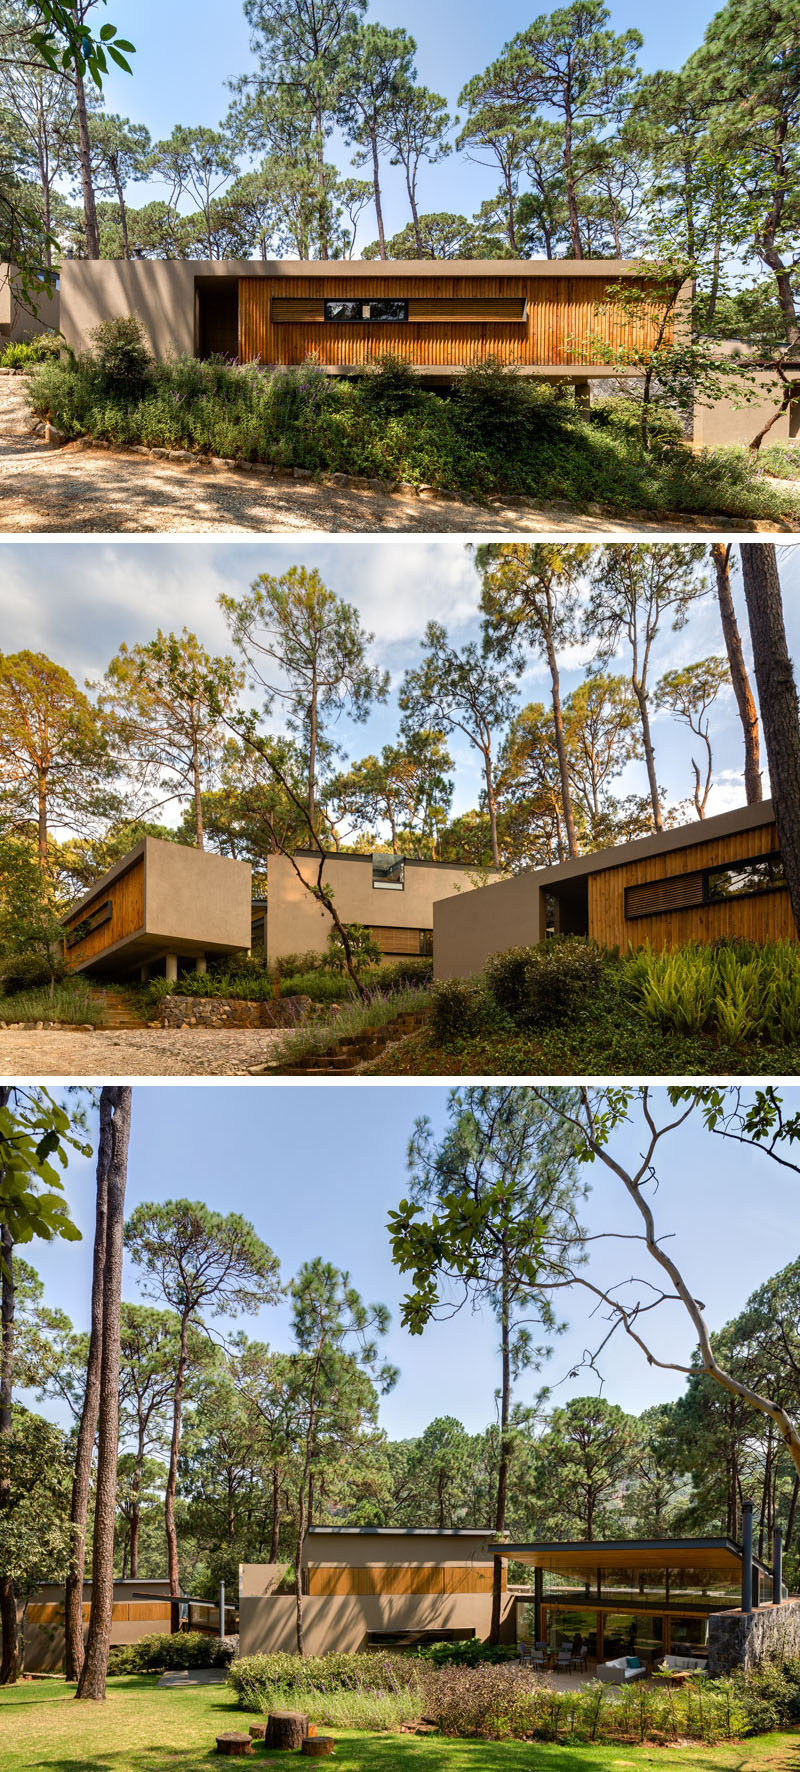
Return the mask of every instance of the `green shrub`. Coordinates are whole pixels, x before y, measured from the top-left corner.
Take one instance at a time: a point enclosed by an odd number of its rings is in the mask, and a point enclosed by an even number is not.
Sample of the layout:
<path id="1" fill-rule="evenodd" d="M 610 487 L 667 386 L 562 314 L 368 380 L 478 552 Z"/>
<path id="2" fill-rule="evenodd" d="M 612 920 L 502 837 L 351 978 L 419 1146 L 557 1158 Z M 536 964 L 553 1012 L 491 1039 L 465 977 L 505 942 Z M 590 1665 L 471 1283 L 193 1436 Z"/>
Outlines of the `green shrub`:
<path id="1" fill-rule="evenodd" d="M 334 1652 L 326 1655 L 301 1657 L 288 1653 L 275 1653 L 251 1656 L 234 1661 L 229 1669 L 228 1682 L 237 1693 L 240 1707 L 247 1710 L 262 1710 L 276 1687 L 288 1694 L 346 1691 L 378 1694 L 417 1689 L 418 1672 L 411 1658 L 389 1652 L 361 1653 Z"/>
<path id="2" fill-rule="evenodd" d="M 138 1642 L 112 1649 L 113 1666 L 109 1669 L 117 1674 L 176 1670 L 203 1667 L 229 1667 L 235 1654 L 235 1643 L 232 1639 L 211 1637 L 199 1632 L 182 1632 L 174 1634 L 154 1634 L 142 1637 Z"/>
<path id="3" fill-rule="evenodd" d="M 479 980 L 471 979 L 454 979 L 434 982 L 431 992 L 431 1031 L 434 1039 L 444 1045 L 449 1045 L 461 1038 L 477 1032 L 486 1006 L 486 998 Z"/>
<path id="4" fill-rule="evenodd" d="M 512 367 L 506 367 L 495 357 L 489 356 L 481 363 L 469 367 L 454 388 L 452 396 L 458 422 L 464 425 L 469 434 L 494 451 L 516 450 L 534 436 L 540 441 L 556 441 L 563 436 L 570 419 L 569 408 L 549 390 L 534 388 L 530 381 L 523 380 Z"/>
<path id="5" fill-rule="evenodd" d="M 800 1039 L 800 945 L 792 941 L 757 943 L 725 940 L 709 944 L 697 943 L 659 954 L 645 947 L 626 959 L 626 974 L 642 1014 L 656 1026 L 682 1034 L 706 1033 L 732 1047 L 765 1038 L 789 1045 Z"/>
<path id="6" fill-rule="evenodd" d="M 790 443 L 762 447 L 758 457 L 760 469 L 770 475 L 779 478 L 800 479 L 800 443 Z"/>
<path id="7" fill-rule="evenodd" d="M 397 354 L 388 352 L 380 355 L 375 359 L 367 374 L 356 383 L 362 402 L 368 412 L 379 414 L 396 414 L 406 411 L 421 389 L 421 381 L 409 360 Z"/>
<path id="8" fill-rule="evenodd" d="M 27 368 L 58 357 L 61 349 L 61 337 L 51 333 L 43 333 L 28 341 L 9 341 L 0 352 L 0 366 L 8 368 Z"/>
<path id="9" fill-rule="evenodd" d="M 586 1005 L 612 958 L 609 952 L 593 941 L 580 937 L 555 937 L 536 946 L 513 948 L 496 955 L 488 962 L 485 973 L 487 989 L 496 1004 L 521 1027 L 542 1028 L 563 1023 Z"/>
<path id="10" fill-rule="evenodd" d="M 354 988 L 348 975 L 313 970 L 307 973 L 299 973 L 290 975 L 281 979 L 281 996 L 288 997 L 303 995 L 308 996 L 314 1002 L 324 1004 L 348 1002 L 354 997 Z"/>
<path id="11" fill-rule="evenodd" d="M 519 1651 L 515 1644 L 491 1644 L 478 1638 L 474 1638 L 462 1641 L 433 1643 L 420 1646 L 416 1651 L 418 1658 L 435 1666 L 472 1666 L 484 1663 L 496 1665 L 519 1660 Z"/>
<path id="12" fill-rule="evenodd" d="M 800 1660 L 770 1661 L 745 1674 L 733 1676 L 737 1699 L 746 1716 L 748 1732 L 757 1735 L 783 1729 L 800 1722 Z"/>
<path id="13" fill-rule="evenodd" d="M 382 957 L 381 950 L 368 928 L 360 923 L 344 924 L 350 947 L 352 960 L 358 973 L 362 973 L 368 967 L 379 963 Z M 329 936 L 327 949 L 322 957 L 322 964 L 326 970 L 341 974 L 347 971 L 344 944 L 337 928 L 332 925 Z"/>
<path id="14" fill-rule="evenodd" d="M 383 963 L 369 981 L 377 984 L 380 989 L 396 989 L 405 986 L 422 986 L 431 983 L 433 974 L 433 959 L 426 957 L 401 959 L 387 964 Z"/>
<path id="15" fill-rule="evenodd" d="M 81 1025 L 102 1025 L 103 1009 L 92 996 L 88 985 L 80 979 L 69 978 L 56 983 L 51 991 L 49 983 L 36 990 L 25 989 L 6 995 L 0 995 L 0 1021 L 34 1024 L 38 1021 L 56 1021 Z"/>
<path id="16" fill-rule="evenodd" d="M 130 315 L 112 318 L 102 322 L 92 330 L 93 354 L 100 386 L 105 392 L 129 395 L 144 388 L 152 367 L 152 359 L 145 342 L 142 324 L 138 317 Z"/>

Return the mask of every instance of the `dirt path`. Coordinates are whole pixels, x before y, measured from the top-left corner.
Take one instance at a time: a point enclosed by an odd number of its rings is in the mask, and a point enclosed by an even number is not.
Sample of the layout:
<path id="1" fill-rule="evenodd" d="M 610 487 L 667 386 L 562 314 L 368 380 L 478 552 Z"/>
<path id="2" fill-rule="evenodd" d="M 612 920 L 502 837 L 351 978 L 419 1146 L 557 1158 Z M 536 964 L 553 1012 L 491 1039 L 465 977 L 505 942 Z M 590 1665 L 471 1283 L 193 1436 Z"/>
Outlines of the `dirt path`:
<path id="1" fill-rule="evenodd" d="M 124 1076 L 172 1076 L 245 1075 L 274 1058 L 284 1035 L 273 1030 L 153 1029 L 85 1032 L 78 1030 L 0 1029 L 0 1075 L 6 1078 L 79 1077 L 85 1080 Z"/>
<path id="2" fill-rule="evenodd" d="M 78 442 L 55 451 L 33 435 L 21 376 L 0 376 L 0 531 L 7 533 L 118 532 L 128 533 L 371 532 L 570 532 L 626 535 L 664 530 L 707 534 L 711 529 L 766 529 L 769 525 L 686 517 L 619 519 L 596 506 L 581 516 L 565 503 L 481 505 L 340 487 L 315 481 L 273 480 L 251 472 L 151 459 L 131 451 L 95 449 Z"/>

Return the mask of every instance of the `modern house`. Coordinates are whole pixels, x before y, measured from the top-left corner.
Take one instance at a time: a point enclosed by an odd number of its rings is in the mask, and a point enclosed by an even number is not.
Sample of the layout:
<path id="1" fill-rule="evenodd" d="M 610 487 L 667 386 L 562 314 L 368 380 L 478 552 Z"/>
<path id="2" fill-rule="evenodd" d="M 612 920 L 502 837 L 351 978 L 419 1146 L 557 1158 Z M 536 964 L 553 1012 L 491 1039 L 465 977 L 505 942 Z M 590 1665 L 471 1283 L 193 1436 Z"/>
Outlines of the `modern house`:
<path id="1" fill-rule="evenodd" d="M 224 1615 L 226 1632 L 235 1632 L 238 1620 L 236 1606 L 225 1603 L 223 1588 L 218 1603 L 200 1600 L 183 1594 L 177 1599 L 171 1599 L 168 1579 L 149 1580 L 140 1577 L 114 1580 L 110 1645 L 120 1647 L 136 1643 L 146 1636 L 188 1631 L 216 1637 L 220 1634 L 220 1620 Z M 65 1592 L 63 1584 L 49 1583 L 36 1589 L 26 1606 L 19 1609 L 19 1625 L 24 1637 L 24 1664 L 27 1672 L 49 1672 L 63 1667 L 65 1654 Z M 84 1634 L 88 1630 L 92 1585 L 88 1579 L 83 1587 L 83 1616 Z"/>
<path id="2" fill-rule="evenodd" d="M 173 355 L 221 356 L 268 365 L 298 364 L 311 355 L 332 375 L 362 371 L 377 354 L 390 351 L 405 357 L 425 376 L 446 380 L 491 355 L 545 382 L 571 381 L 587 394 L 589 379 L 620 375 L 620 369 L 605 361 L 608 346 L 646 353 L 655 344 L 660 320 L 657 301 L 632 304 L 628 315 L 607 293 L 616 289 L 653 287 L 635 260 L 492 261 L 286 261 L 68 261 L 62 266 L 61 325 L 66 342 L 77 351 L 87 350 L 93 328 L 108 318 L 132 314 L 140 317 L 151 353 L 161 361 Z M 688 316 L 692 288 L 688 283 L 678 305 L 678 329 Z"/>
<path id="3" fill-rule="evenodd" d="M 668 1655 L 705 1661 L 709 1651 L 709 1621 L 712 1615 L 740 1608 L 745 1553 L 730 1537 L 586 1542 L 503 1543 L 502 1554 L 533 1570 L 534 1597 L 516 1598 L 516 1637 L 519 1642 L 557 1644 L 580 1637 L 587 1647 L 588 1658 L 599 1663 L 635 1654 L 647 1667 Z M 756 1607 L 773 1602 L 772 1570 L 755 1558 L 752 1562 L 753 1598 Z"/>
<path id="4" fill-rule="evenodd" d="M 325 861 L 323 881 L 331 889 L 341 921 L 366 926 L 385 957 L 418 957 L 432 954 L 434 907 L 450 895 L 472 896 L 484 878 L 497 879 L 468 865 L 409 859 L 388 852 L 372 854 L 331 854 Z M 308 889 L 316 880 L 319 856 L 312 850 L 298 850 L 293 862 L 279 853 L 269 857 L 267 870 L 268 900 L 254 906 L 253 943 L 271 964 L 287 955 L 325 951 L 332 926 L 330 916 Z"/>
<path id="5" fill-rule="evenodd" d="M 488 1637 L 491 1619 L 493 1560 L 488 1531 L 312 1527 L 307 1536 L 302 1570 L 304 1635 L 308 1654 L 385 1647 L 409 1647 L 420 1642 Z M 245 1565 L 240 1568 L 240 1655 L 296 1649 L 294 1593 L 275 1592 L 280 1565 Z M 504 1576 L 503 1619 L 513 1638 L 513 1599 L 507 1592 Z"/>
<path id="6" fill-rule="evenodd" d="M 741 937 L 759 941 L 798 936 L 782 867 L 772 803 L 766 801 L 547 867 L 526 871 L 461 898 L 451 897 L 436 904 L 434 915 L 434 973 L 443 980 L 479 972 L 491 956 L 514 946 L 537 944 L 550 933 L 585 935 L 608 947 L 670 949 L 689 942 Z"/>
<path id="7" fill-rule="evenodd" d="M 148 836 L 112 867 L 69 911 L 63 920 L 66 962 L 70 970 L 130 979 L 161 971 L 172 981 L 187 967 L 204 972 L 208 958 L 248 951 L 251 937 L 251 869 L 249 864 Z"/>

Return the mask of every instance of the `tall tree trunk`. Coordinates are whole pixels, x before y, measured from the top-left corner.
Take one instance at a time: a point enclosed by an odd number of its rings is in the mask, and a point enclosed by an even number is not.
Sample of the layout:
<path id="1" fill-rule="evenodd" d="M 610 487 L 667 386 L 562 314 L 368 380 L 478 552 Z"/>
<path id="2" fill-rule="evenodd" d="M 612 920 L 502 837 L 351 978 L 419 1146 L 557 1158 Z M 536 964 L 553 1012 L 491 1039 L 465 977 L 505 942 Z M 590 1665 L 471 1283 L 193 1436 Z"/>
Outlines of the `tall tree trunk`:
<path id="1" fill-rule="evenodd" d="M 124 190 L 116 167 L 113 172 L 115 187 L 119 205 L 123 252 L 123 259 L 129 262 L 131 256 L 130 252 L 127 208 Z"/>
<path id="2" fill-rule="evenodd" d="M 97 1160 L 96 1201 L 92 1280 L 90 1336 L 83 1404 L 77 1437 L 70 1514 L 73 1537 L 72 1558 L 65 1585 L 65 1674 L 68 1682 L 78 1682 L 84 1664 L 83 1599 L 87 1515 L 99 1405 L 103 1335 L 103 1300 L 108 1204 L 108 1177 L 112 1148 L 111 1128 L 107 1118 L 101 1115 Z"/>
<path id="3" fill-rule="evenodd" d="M 371 145 L 374 203 L 377 223 L 380 259 L 385 261 L 387 257 L 380 184 L 380 174 L 376 132 L 373 128 L 371 135 Z"/>
<path id="4" fill-rule="evenodd" d="M 568 112 L 565 117 L 564 154 L 564 163 L 569 224 L 572 248 L 575 259 L 582 260 L 584 256 L 580 233 L 580 222 L 575 189 L 572 150 L 572 129 L 570 116 Z"/>
<path id="5" fill-rule="evenodd" d="M 98 1424 L 98 1449 L 93 1541 L 91 1609 L 84 1662 L 76 1694 L 78 1700 L 104 1701 L 113 1612 L 114 1544 L 117 1498 L 121 1305 L 124 1216 L 132 1092 L 130 1087 L 104 1087 L 101 1092 L 100 1113 L 108 1128 L 111 1150 L 108 1172 L 106 1241 L 103 1283 L 103 1329 Z"/>
<path id="6" fill-rule="evenodd" d="M 312 833 L 315 829 L 316 797 L 315 799 L 317 742 L 318 736 L 318 714 L 317 701 L 318 693 L 316 667 L 313 672 L 309 708 L 309 770 L 308 783 L 307 814 Z"/>
<path id="7" fill-rule="evenodd" d="M 45 770 L 41 769 L 37 773 L 37 837 L 38 863 L 43 887 L 47 876 L 48 860 L 48 803 L 47 776 Z"/>
<path id="8" fill-rule="evenodd" d="M 145 1436 L 146 1430 L 144 1422 L 140 1420 L 138 1428 L 136 1457 L 131 1490 L 131 1509 L 129 1542 L 130 1558 L 130 1574 L 132 1579 L 138 1579 L 139 1538 L 140 1532 L 142 1474 L 145 1455 Z"/>
<path id="9" fill-rule="evenodd" d="M 175 1501 L 181 1429 L 182 1409 L 188 1353 L 188 1321 L 185 1315 L 181 1319 L 180 1349 L 173 1403 L 173 1419 L 168 1474 L 165 1496 L 165 1528 L 166 1532 L 170 1596 L 174 1601 L 180 1594 L 179 1562 L 177 1536 L 175 1521 Z"/>
<path id="10" fill-rule="evenodd" d="M 504 1274 L 502 1285 L 500 1307 L 501 1347 L 501 1398 L 499 1462 L 495 1514 L 495 1532 L 498 1539 L 505 1531 L 507 1504 L 509 1451 L 508 1436 L 511 1388 L 510 1319 L 507 1279 Z M 497 1555 L 493 1561 L 492 1609 L 489 1642 L 494 1645 L 500 1642 L 503 1558 Z"/>
<path id="11" fill-rule="evenodd" d="M 419 218 L 415 190 L 407 169 L 407 188 L 412 217 L 413 228 L 418 258 L 421 259 L 425 256 L 419 222 Z"/>
<path id="12" fill-rule="evenodd" d="M 639 709 L 645 758 L 655 831 L 663 831 L 663 820 L 656 771 L 649 716 L 649 708 L 647 694 L 641 683 L 634 680 L 633 687 Z"/>
<path id="13" fill-rule="evenodd" d="M 272 1477 L 272 1514 L 269 1559 L 270 1564 L 277 1564 L 279 1551 L 280 1507 L 280 1468 L 277 1463 L 273 1466 Z"/>
<path id="14" fill-rule="evenodd" d="M 87 259 L 97 261 L 100 257 L 99 232 L 91 167 L 91 159 L 84 80 L 76 67 L 74 78 L 82 193 L 85 225 Z"/>
<path id="15" fill-rule="evenodd" d="M 0 1358 L 0 1502 L 0 1512 L 8 1510 L 11 1503 L 11 1480 L 9 1464 L 9 1452 L 12 1430 L 12 1397 L 13 1393 L 15 1297 L 13 1241 L 9 1227 L 4 1224 L 0 1228 L 0 1260 L 3 1269 L 0 1284 L 2 1335 Z M 16 1590 L 14 1580 L 9 1573 L 3 1571 L 0 1575 L 0 1632 L 2 1640 L 2 1653 L 0 1659 L 0 1685 L 15 1684 L 20 1672 Z M 0 1106 L 6 1107 L 11 1089 L 5 1088 L 0 1091 Z"/>
<path id="16" fill-rule="evenodd" d="M 322 106 L 318 93 L 314 102 L 318 197 L 317 198 L 319 245 L 320 260 L 328 261 L 328 223 L 327 200 L 325 190 L 324 161 L 324 138 Z"/>
<path id="17" fill-rule="evenodd" d="M 780 850 L 796 925 L 800 932 L 800 712 L 794 674 L 785 632 L 779 574 L 774 543 L 740 544 L 740 550 L 760 707 L 763 724 Z"/>
<path id="18" fill-rule="evenodd" d="M 710 548 L 716 575 L 718 604 L 732 682 L 742 728 L 745 756 L 744 775 L 747 804 L 760 803 L 762 796 L 758 714 L 743 653 L 742 644 L 732 596 L 730 576 L 730 544 L 714 543 Z"/>
<path id="19" fill-rule="evenodd" d="M 499 848 L 497 830 L 497 821 L 496 798 L 493 776 L 491 756 L 488 747 L 484 753 L 485 780 L 490 829 L 490 837 L 493 865 L 497 870 L 500 864 Z"/>
<path id="20" fill-rule="evenodd" d="M 192 765 L 195 824 L 195 837 L 196 847 L 200 850 L 204 850 L 204 832 L 202 802 L 202 787 L 199 755 L 196 745 L 193 750 Z"/>
<path id="21" fill-rule="evenodd" d="M 563 724 L 563 718 L 560 694 L 560 679 L 551 625 L 544 634 L 551 679 L 552 709 L 556 746 L 558 758 L 563 812 L 567 838 L 569 857 L 574 859 L 579 854 L 575 831 L 572 801 Z"/>

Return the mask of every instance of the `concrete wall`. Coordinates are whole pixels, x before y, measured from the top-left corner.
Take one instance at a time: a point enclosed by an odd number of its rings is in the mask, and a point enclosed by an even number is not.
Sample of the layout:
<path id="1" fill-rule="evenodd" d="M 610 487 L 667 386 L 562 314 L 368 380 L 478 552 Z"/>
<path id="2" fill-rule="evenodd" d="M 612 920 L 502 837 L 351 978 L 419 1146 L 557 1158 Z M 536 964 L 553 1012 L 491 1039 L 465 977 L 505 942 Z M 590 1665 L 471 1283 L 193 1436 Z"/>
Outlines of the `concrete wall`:
<path id="1" fill-rule="evenodd" d="M 333 889 L 337 911 L 344 922 L 391 928 L 428 929 L 434 928 L 434 906 L 440 899 L 471 895 L 480 875 L 473 869 L 434 863 L 406 862 L 404 890 L 373 889 L 371 856 L 330 857 L 325 864 L 323 881 Z M 267 953 L 270 962 L 292 953 L 321 952 L 326 949 L 332 923 L 327 911 L 314 899 L 287 858 L 277 854 L 268 859 Z M 317 863 L 313 856 L 296 856 L 303 878 L 311 884 L 316 877 Z"/>
<path id="2" fill-rule="evenodd" d="M 778 376 L 766 372 L 753 377 L 760 396 L 748 405 L 735 405 L 731 398 L 721 398 L 709 405 L 696 400 L 694 410 L 694 442 L 697 447 L 710 449 L 749 444 L 781 402 L 783 388 Z M 764 447 L 777 443 L 786 443 L 800 438 L 800 401 L 795 401 L 775 422 L 764 440 Z"/>
<path id="3" fill-rule="evenodd" d="M 20 289 L 18 277 L 13 267 L 5 262 L 0 262 L 0 348 L 4 342 L 26 341 L 46 331 L 59 331 L 60 295 L 58 289 L 50 296 L 43 291 L 39 295 L 24 299 Z"/>
<path id="4" fill-rule="evenodd" d="M 216 946 L 249 949 L 251 930 L 252 874 L 250 865 L 230 858 L 147 837 L 145 857 L 145 930 L 150 934 L 205 945 L 209 950 Z"/>
<path id="5" fill-rule="evenodd" d="M 303 1604 L 304 1637 L 307 1654 L 322 1654 L 334 1651 L 354 1652 L 365 1649 L 368 1631 L 453 1630 L 474 1631 L 479 1638 L 488 1638 L 491 1621 L 491 1594 L 486 1595 L 305 1597 Z M 240 1596 L 240 1655 L 296 1650 L 296 1610 L 294 1595 L 277 1595 L 261 1598 Z M 514 1599 L 504 1594 L 504 1623 L 513 1630 Z"/>
<path id="6" fill-rule="evenodd" d="M 758 1608 L 750 1614 L 734 1611 L 711 1615 L 709 1619 L 708 1654 L 708 1673 L 712 1678 L 742 1668 L 749 1670 L 768 1660 L 794 1659 L 800 1657 L 800 1599 L 794 1597 L 774 1606 L 767 1605 Z"/>
<path id="7" fill-rule="evenodd" d="M 167 1580 L 153 1581 L 138 1579 L 134 1581 L 114 1581 L 111 1643 L 115 1646 L 137 1642 L 147 1635 L 170 1632 L 169 1584 Z M 25 1618 L 21 1607 L 18 1611 L 20 1626 L 24 1623 L 25 1669 L 32 1672 L 54 1671 L 64 1667 L 64 1587 L 57 1584 L 45 1584 L 31 1595 Z M 91 1582 L 85 1582 L 83 1603 L 84 1635 L 88 1630 Z M 164 1595 L 164 1604 L 154 1601 L 137 1601 L 134 1596 L 142 1593 Z"/>
<path id="8" fill-rule="evenodd" d="M 544 896 L 534 872 L 526 872 L 509 880 L 490 885 L 477 893 L 446 899 L 434 908 L 434 975 L 438 980 L 469 976 L 479 972 L 493 954 L 518 945 L 534 945 L 545 938 Z"/>

